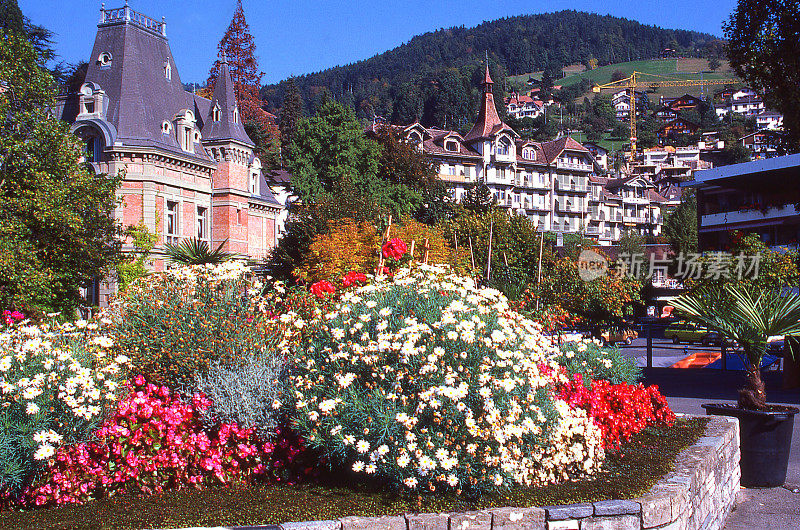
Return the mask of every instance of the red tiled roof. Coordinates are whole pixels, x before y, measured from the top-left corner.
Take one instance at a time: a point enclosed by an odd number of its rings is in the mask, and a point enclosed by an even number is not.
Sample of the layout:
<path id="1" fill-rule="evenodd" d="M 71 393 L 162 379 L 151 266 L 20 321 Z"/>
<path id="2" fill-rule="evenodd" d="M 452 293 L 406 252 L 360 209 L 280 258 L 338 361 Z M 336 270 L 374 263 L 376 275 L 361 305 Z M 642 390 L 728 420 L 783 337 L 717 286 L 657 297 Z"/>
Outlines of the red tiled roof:
<path id="1" fill-rule="evenodd" d="M 551 163 L 566 149 L 584 152 L 588 153 L 589 152 L 586 148 L 569 136 L 565 136 L 555 140 L 544 142 L 541 145 L 546 159 L 548 163 Z"/>
<path id="2" fill-rule="evenodd" d="M 660 203 L 667 202 L 667 199 L 663 196 L 653 189 L 649 189 L 648 192 L 649 198 L 651 202 L 656 202 Z"/>

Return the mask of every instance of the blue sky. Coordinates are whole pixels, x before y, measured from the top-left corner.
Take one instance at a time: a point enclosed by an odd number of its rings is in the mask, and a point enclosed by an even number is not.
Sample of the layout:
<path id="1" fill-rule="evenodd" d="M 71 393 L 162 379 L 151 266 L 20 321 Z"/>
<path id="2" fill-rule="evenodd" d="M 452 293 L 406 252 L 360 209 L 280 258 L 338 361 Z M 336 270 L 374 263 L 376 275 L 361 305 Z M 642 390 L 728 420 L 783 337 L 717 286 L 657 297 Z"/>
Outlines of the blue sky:
<path id="1" fill-rule="evenodd" d="M 570 9 L 619 16 L 662 27 L 698 30 L 722 36 L 721 26 L 736 6 L 736 0 L 699 1 L 695 0 L 594 1 L 468 0 L 343 1 L 339 0 L 243 0 L 245 13 L 256 41 L 259 62 L 266 83 L 364 59 L 406 42 L 415 35 L 445 27 L 464 25 L 470 27 L 485 21 L 510 16 Z M 233 15 L 236 0 L 130 0 L 131 8 L 157 19 L 166 17 L 168 38 L 183 82 L 203 82 L 216 55 L 216 47 Z M 22 11 L 35 23 L 46 27 L 55 33 L 55 48 L 62 59 L 71 62 L 88 59 L 94 40 L 101 2 L 93 0 L 18 0 Z M 108 0 L 106 8 L 123 7 L 124 0 Z"/>

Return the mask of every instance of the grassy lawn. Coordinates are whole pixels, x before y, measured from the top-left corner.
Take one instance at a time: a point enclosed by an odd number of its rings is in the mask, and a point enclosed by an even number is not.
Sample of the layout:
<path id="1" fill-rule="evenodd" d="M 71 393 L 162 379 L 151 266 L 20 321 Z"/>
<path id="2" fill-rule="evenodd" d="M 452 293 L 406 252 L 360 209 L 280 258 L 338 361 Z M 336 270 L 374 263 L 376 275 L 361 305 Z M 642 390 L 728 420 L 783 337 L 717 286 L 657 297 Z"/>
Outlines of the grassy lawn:
<path id="1" fill-rule="evenodd" d="M 736 75 L 730 67 L 727 60 L 721 61 L 721 65 L 715 72 L 711 72 L 706 59 L 700 58 L 669 58 L 623 62 L 599 67 L 593 70 L 586 70 L 580 71 L 576 68 L 565 69 L 566 77 L 555 81 L 554 85 L 571 86 L 587 78 L 597 84 L 604 84 L 610 82 L 614 72 L 619 71 L 628 76 L 634 71 L 663 76 L 678 80 L 699 80 L 736 79 Z M 695 95 L 699 94 L 701 86 L 695 87 L 664 87 L 658 88 L 653 97 L 663 96 L 668 97 L 678 97 L 688 92 Z M 508 77 L 509 80 L 525 86 L 529 77 L 540 78 L 541 72 Z M 708 87 L 711 92 L 722 85 Z M 744 82 L 736 82 L 734 86 L 744 86 Z M 593 93 L 589 91 L 585 96 L 594 97 Z M 580 101 L 584 98 L 583 94 L 575 101 Z"/>
<path id="2" fill-rule="evenodd" d="M 613 137 L 610 133 L 604 133 L 602 138 L 596 144 L 611 152 L 619 150 L 624 144 L 630 143 L 628 137 L 622 138 Z M 586 135 L 581 133 L 574 133 L 570 136 L 580 143 L 588 142 Z"/>
<path id="3" fill-rule="evenodd" d="M 404 497 L 363 487 L 356 490 L 332 482 L 324 485 L 284 486 L 256 486 L 173 492 L 152 496 L 120 495 L 110 499 L 101 499 L 79 507 L 70 506 L 21 512 L 0 513 L 0 529 L 124 529 L 271 524 L 292 521 L 334 519 L 350 515 L 372 516 L 413 512 L 452 512 L 504 506 L 542 506 L 594 501 L 613 498 L 634 498 L 648 491 L 661 477 L 672 469 L 674 459 L 681 450 L 695 442 L 702 433 L 707 422 L 706 418 L 678 419 L 673 428 L 649 428 L 636 436 L 619 451 L 608 455 L 605 470 L 593 480 L 572 482 L 548 487 L 514 489 L 505 495 L 485 496 L 476 500 L 447 496 Z"/>

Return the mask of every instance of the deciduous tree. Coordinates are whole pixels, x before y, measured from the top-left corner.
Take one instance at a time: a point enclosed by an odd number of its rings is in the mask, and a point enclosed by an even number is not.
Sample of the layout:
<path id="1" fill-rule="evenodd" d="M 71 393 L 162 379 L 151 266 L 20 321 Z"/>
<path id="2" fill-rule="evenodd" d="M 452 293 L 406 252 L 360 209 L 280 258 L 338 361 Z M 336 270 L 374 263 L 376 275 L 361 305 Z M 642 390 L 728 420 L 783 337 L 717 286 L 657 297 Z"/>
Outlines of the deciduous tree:
<path id="1" fill-rule="evenodd" d="M 780 111 L 784 116 L 784 125 L 790 142 L 794 148 L 800 147 L 800 3 L 794 0 L 739 0 L 737 7 L 724 27 L 725 35 L 729 42 L 728 57 L 737 74 L 758 90 L 763 91 L 765 102 L 770 106 Z"/>
<path id="2" fill-rule="evenodd" d="M 0 40 L 0 78 L 8 84 L 0 96 L 0 306 L 18 308 L 34 313 L 73 310 L 81 300 L 78 288 L 88 286 L 92 280 L 105 275 L 119 257 L 119 228 L 112 216 L 116 204 L 115 191 L 119 183 L 119 177 L 96 176 L 81 164 L 82 146 L 80 140 L 69 133 L 67 125 L 53 117 L 49 111 L 54 103 L 53 78 L 44 67 L 45 56 L 23 36 L 4 31 Z"/>

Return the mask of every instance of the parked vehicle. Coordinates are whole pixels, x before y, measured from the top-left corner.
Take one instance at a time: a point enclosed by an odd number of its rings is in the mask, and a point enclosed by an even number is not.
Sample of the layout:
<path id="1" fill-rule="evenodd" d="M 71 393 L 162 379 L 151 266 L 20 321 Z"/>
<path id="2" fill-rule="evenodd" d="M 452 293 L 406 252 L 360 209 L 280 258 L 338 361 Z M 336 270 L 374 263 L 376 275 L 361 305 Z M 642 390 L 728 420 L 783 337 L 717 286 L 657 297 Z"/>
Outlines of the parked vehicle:
<path id="1" fill-rule="evenodd" d="M 614 345 L 619 343 L 623 343 L 627 345 L 630 345 L 634 339 L 638 338 L 638 333 L 632 329 L 624 328 L 613 330 L 604 330 L 600 332 L 600 339 L 604 346 Z"/>
<path id="2" fill-rule="evenodd" d="M 677 322 L 667 327 L 664 331 L 664 339 L 672 339 L 673 344 L 679 344 L 680 342 L 695 343 L 700 343 L 707 345 L 714 343 L 721 344 L 721 338 L 719 333 L 713 332 L 706 328 L 695 323 L 683 322 Z"/>

